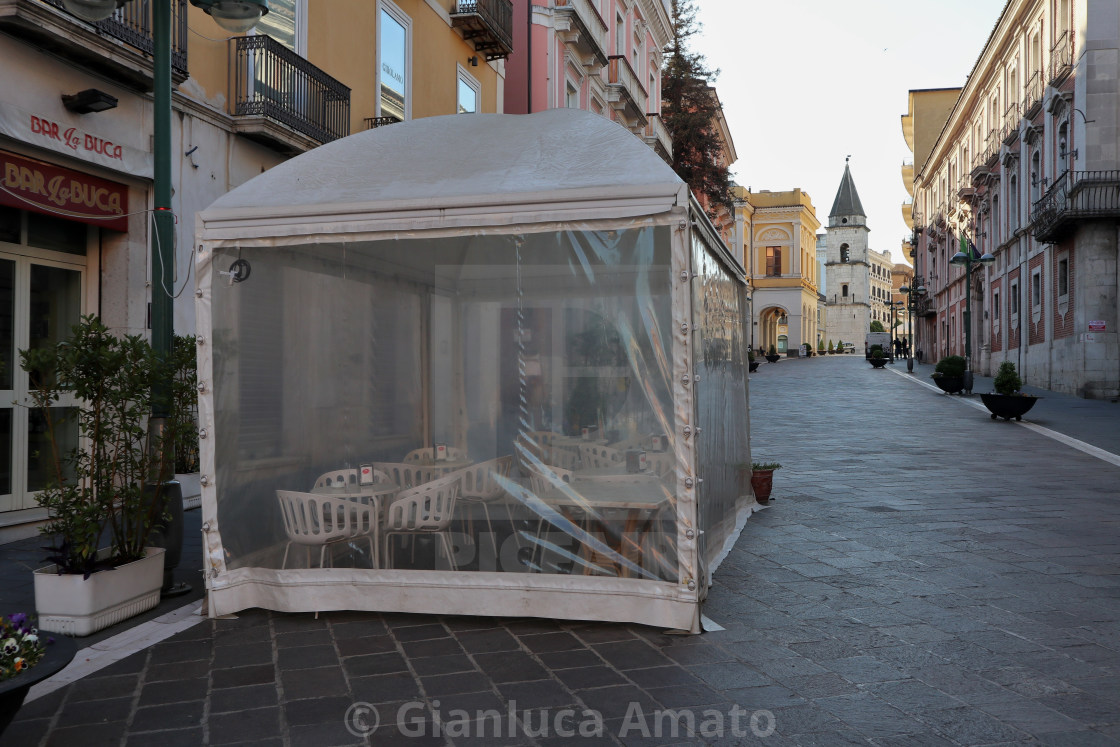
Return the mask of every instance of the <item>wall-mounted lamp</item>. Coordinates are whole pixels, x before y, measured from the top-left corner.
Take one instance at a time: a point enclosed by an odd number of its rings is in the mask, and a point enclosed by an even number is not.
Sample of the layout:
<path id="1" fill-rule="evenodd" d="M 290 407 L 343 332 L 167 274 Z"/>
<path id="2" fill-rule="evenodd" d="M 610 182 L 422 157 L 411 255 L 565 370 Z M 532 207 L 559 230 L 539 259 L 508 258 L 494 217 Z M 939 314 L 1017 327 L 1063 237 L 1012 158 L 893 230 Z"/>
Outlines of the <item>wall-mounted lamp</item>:
<path id="1" fill-rule="evenodd" d="M 472 67 L 477 67 L 478 63 L 478 59 L 477 55 L 469 57 L 468 61 Z"/>
<path id="2" fill-rule="evenodd" d="M 1067 151 L 1066 144 L 1062 142 L 1059 147 L 1059 157 L 1064 159 L 1070 156 L 1075 160 L 1078 158 L 1078 149 L 1074 149 L 1071 151 Z"/>
<path id="3" fill-rule="evenodd" d="M 62 94 L 61 98 L 64 106 L 68 111 L 80 114 L 100 112 L 116 108 L 118 104 L 117 98 L 97 89 L 90 88 L 71 95 Z"/>

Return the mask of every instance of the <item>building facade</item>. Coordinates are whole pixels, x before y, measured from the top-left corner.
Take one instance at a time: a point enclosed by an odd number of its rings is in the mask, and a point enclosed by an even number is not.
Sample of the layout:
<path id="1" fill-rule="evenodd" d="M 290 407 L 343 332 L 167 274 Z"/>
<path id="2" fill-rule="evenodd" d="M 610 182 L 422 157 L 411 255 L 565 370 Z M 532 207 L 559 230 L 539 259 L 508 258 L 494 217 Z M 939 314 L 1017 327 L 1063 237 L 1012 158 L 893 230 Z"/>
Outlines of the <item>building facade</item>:
<path id="1" fill-rule="evenodd" d="M 820 226 L 810 196 L 801 190 L 752 192 L 735 186 L 735 216 L 731 242 L 734 255 L 742 257 L 751 295 L 753 345 L 756 350 L 766 351 L 773 345 L 777 353 L 796 355 L 803 343 L 815 348 L 821 332 L 818 304 L 819 267 L 816 257 L 816 231 Z"/>
<path id="2" fill-rule="evenodd" d="M 152 38 L 151 4 L 132 0 L 106 20 L 91 24 L 66 12 L 60 0 L 3 0 L 0 4 L 0 57 L 4 65 L 0 90 L 0 292 L 10 312 L 0 335 L 4 358 L 0 430 L 0 531 L 44 518 L 34 496 L 44 483 L 47 466 L 38 460 L 43 436 L 34 412 L 11 403 L 25 401 L 30 383 L 18 365 L 18 351 L 62 340 L 81 314 L 97 313 L 115 331 L 146 334 L 149 326 L 153 188 L 153 50 L 158 42 L 172 47 L 171 186 L 175 228 L 174 329 L 179 334 L 195 333 L 193 254 L 195 214 L 228 190 L 299 153 L 359 130 L 410 118 L 473 111 L 500 111 L 504 85 L 503 59 L 512 49 L 512 7 L 507 0 L 480 4 L 441 0 L 338 0 L 329 4 L 297 0 L 271 0 L 270 11 L 254 31 L 232 37 L 186 0 L 172 0 L 171 40 Z"/>
<path id="3" fill-rule="evenodd" d="M 1120 220 L 1120 87 L 1120 8 L 1114 0 L 1013 0 L 1009 1 L 923 164 L 915 151 L 912 219 L 917 247 L 915 271 L 925 282 L 930 297 L 922 313 L 919 338 L 933 359 L 948 354 L 962 354 L 971 340 L 972 369 L 989 375 L 1006 359 L 1015 363 L 1025 383 L 1096 399 L 1120 395 L 1120 347 L 1117 342 L 1117 251 Z M 989 252 L 996 259 L 990 267 L 972 263 L 971 283 L 964 268 L 948 263 L 961 248 L 961 236 L 975 245 L 974 258 Z M 969 293 L 971 297 L 971 324 L 966 323 Z"/>
<path id="4" fill-rule="evenodd" d="M 562 107 L 578 108 L 606 116 L 642 138 L 661 156 L 671 162 L 672 138 L 660 120 L 662 51 L 671 40 L 670 3 L 666 0 L 514 0 L 514 50 L 508 59 L 503 110 L 510 113 L 527 113 Z"/>

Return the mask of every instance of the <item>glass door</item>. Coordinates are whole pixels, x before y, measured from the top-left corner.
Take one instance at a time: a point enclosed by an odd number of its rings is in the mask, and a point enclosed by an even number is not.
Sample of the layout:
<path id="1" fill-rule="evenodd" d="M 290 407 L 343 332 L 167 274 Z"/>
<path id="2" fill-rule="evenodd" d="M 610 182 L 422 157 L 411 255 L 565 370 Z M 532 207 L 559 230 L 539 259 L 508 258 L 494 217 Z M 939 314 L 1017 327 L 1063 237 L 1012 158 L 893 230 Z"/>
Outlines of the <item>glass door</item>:
<path id="1" fill-rule="evenodd" d="M 55 473 L 56 465 L 48 437 L 48 427 L 54 427 L 63 452 L 77 445 L 77 424 L 63 418 L 78 404 L 73 397 L 64 397 L 47 411 L 31 407 L 29 375 L 20 367 L 19 350 L 51 346 L 69 335 L 71 327 L 79 321 L 84 294 L 85 266 L 5 252 L 8 247 L 0 242 L 0 511 L 12 511 L 37 507 L 35 493 L 43 488 Z"/>

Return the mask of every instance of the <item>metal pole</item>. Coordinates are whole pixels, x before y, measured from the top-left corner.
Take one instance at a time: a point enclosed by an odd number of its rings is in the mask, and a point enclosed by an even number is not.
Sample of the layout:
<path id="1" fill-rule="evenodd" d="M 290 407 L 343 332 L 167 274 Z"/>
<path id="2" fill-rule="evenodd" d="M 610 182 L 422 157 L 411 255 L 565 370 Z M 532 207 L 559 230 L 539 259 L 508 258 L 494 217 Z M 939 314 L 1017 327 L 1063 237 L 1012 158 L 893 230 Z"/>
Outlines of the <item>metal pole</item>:
<path id="1" fill-rule="evenodd" d="M 965 251 L 965 271 L 966 308 L 964 313 L 966 369 L 964 379 L 964 389 L 967 394 L 971 394 L 973 379 L 973 373 L 971 363 L 971 263 L 970 251 Z"/>
<path id="2" fill-rule="evenodd" d="M 150 319 L 152 346 L 161 363 L 169 360 L 173 334 L 173 310 L 170 290 L 173 284 L 174 250 L 174 216 L 171 205 L 172 181 L 171 158 L 172 97 L 171 74 L 171 0 L 156 0 L 152 5 L 153 39 L 153 139 L 154 179 L 153 186 L 154 206 L 151 251 L 152 278 Z M 164 420 L 170 415 L 171 382 L 162 378 L 153 383 L 152 420 Z"/>
<path id="3" fill-rule="evenodd" d="M 915 299 L 914 299 L 916 284 L 907 295 L 908 325 L 907 352 L 907 369 L 908 373 L 913 373 L 914 364 L 913 357 L 914 344 L 913 333 L 913 315 L 916 309 Z"/>

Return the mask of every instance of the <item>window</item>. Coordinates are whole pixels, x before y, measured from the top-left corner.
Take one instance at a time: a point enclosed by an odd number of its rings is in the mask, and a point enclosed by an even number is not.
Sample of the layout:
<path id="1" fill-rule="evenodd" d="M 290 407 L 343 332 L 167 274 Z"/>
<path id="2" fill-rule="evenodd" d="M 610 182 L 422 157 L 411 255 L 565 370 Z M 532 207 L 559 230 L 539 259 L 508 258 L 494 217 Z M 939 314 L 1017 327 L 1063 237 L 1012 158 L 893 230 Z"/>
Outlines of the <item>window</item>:
<path id="1" fill-rule="evenodd" d="M 618 55 L 625 55 L 625 21 L 621 14 L 616 15 L 615 54 Z"/>
<path id="2" fill-rule="evenodd" d="M 998 246 L 1000 243 L 1000 225 L 999 204 L 999 200 L 998 196 L 992 196 L 992 217 L 991 224 L 993 240 L 993 246 Z"/>
<path id="3" fill-rule="evenodd" d="M 269 12 L 262 16 L 255 27 L 255 33 L 265 34 L 289 49 L 301 55 L 305 54 L 306 40 L 306 24 L 301 16 L 306 10 L 306 4 L 300 0 L 273 0 L 269 4 Z"/>
<path id="4" fill-rule="evenodd" d="M 566 82 L 565 105 L 568 108 L 579 108 L 579 92 L 574 83 L 570 79 Z"/>
<path id="5" fill-rule="evenodd" d="M 1000 298 L 998 290 L 994 290 L 992 297 L 992 312 L 993 320 L 998 323 L 1000 316 Z"/>
<path id="6" fill-rule="evenodd" d="M 1008 219 L 1009 233 L 1018 227 L 1018 208 L 1017 177 L 1012 175 L 1009 181 L 1008 204 Z"/>
<path id="7" fill-rule="evenodd" d="M 842 296 L 844 297 L 848 297 L 849 295 L 849 288 L 848 284 L 843 284 L 842 287 Z"/>
<path id="8" fill-rule="evenodd" d="M 480 83 L 462 67 L 458 65 L 457 84 L 457 113 L 477 113 L 479 109 L 480 91 Z"/>
<path id="9" fill-rule="evenodd" d="M 1040 271 L 1036 271 L 1032 274 L 1031 281 L 1031 296 L 1032 308 L 1037 309 L 1041 304 L 1041 275 Z"/>
<path id="10" fill-rule="evenodd" d="M 842 244 L 840 248 L 840 261 L 843 263 L 847 263 L 850 257 L 849 246 L 846 244 Z"/>
<path id="11" fill-rule="evenodd" d="M 410 112 L 409 99 L 410 73 L 409 69 L 410 49 L 410 20 L 386 0 L 381 0 L 382 8 L 379 17 L 379 94 L 380 116 L 392 116 L 402 121 L 407 119 Z"/>
<path id="12" fill-rule="evenodd" d="M 1057 272 L 1057 280 L 1058 290 L 1057 292 L 1059 297 L 1068 295 L 1068 259 L 1060 259 L 1058 263 Z"/>
<path id="13" fill-rule="evenodd" d="M 771 246 L 766 248 L 766 276 L 780 276 L 782 273 L 782 257 L 781 248 L 776 246 Z"/>
<path id="14" fill-rule="evenodd" d="M 1010 306 L 1011 304 L 1010 312 L 1013 316 L 1017 315 L 1019 311 L 1019 298 L 1018 283 L 1012 283 L 1010 287 Z"/>

